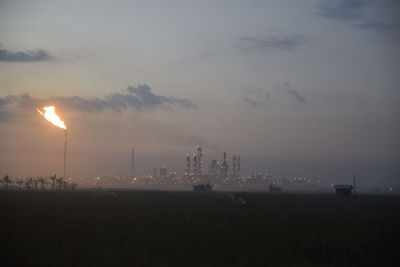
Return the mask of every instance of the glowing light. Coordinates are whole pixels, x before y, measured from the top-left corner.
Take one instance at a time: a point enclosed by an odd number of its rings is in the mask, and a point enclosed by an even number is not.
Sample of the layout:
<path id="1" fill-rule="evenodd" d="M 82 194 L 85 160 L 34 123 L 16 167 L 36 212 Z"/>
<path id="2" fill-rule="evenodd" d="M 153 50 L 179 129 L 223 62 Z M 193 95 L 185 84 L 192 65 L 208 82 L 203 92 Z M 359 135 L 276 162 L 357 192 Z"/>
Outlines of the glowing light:
<path id="1" fill-rule="evenodd" d="M 45 107 L 41 110 L 37 109 L 37 110 L 43 117 L 54 125 L 63 129 L 67 129 L 66 125 L 65 124 L 55 112 L 55 107 L 53 106 L 49 106 Z"/>

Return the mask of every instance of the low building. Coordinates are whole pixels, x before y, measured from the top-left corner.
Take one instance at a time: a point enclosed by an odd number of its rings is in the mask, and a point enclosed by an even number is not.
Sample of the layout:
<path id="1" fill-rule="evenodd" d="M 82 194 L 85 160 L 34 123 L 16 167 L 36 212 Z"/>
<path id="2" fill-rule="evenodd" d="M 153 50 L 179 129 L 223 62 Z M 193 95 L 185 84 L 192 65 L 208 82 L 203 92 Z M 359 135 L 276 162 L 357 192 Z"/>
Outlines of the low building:
<path id="1" fill-rule="evenodd" d="M 336 195 L 345 196 L 350 196 L 352 195 L 352 191 L 354 187 L 351 185 L 335 185 L 336 193 Z"/>
<path id="2" fill-rule="evenodd" d="M 269 184 L 269 191 L 272 193 L 280 193 L 282 192 L 282 188 L 280 187 L 274 186 L 271 184 Z"/>
<path id="3" fill-rule="evenodd" d="M 212 186 L 208 183 L 204 184 L 201 184 L 193 185 L 193 190 L 196 192 L 211 192 L 212 190 Z"/>

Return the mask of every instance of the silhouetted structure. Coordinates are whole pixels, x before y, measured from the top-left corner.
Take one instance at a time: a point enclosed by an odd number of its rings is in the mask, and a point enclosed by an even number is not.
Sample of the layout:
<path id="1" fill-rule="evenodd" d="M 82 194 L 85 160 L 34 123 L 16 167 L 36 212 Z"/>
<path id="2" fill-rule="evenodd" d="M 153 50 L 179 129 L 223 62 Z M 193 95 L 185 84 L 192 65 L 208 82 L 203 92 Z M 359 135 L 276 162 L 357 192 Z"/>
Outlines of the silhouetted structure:
<path id="1" fill-rule="evenodd" d="M 210 175 L 213 177 L 215 177 L 219 175 L 220 174 L 220 170 L 221 168 L 218 162 L 214 158 L 214 161 L 213 159 L 210 165 Z"/>
<path id="2" fill-rule="evenodd" d="M 336 193 L 336 195 L 343 196 L 351 196 L 353 188 L 353 186 L 351 185 L 335 185 Z"/>
<path id="3" fill-rule="evenodd" d="M 164 165 L 160 168 L 159 173 L 160 178 L 166 179 L 168 175 L 168 171 L 167 169 Z"/>
<path id="4" fill-rule="evenodd" d="M 232 175 L 235 176 L 237 175 L 236 164 L 236 156 L 233 156 L 232 165 Z"/>
<path id="5" fill-rule="evenodd" d="M 133 177 L 135 176 L 134 161 L 134 148 L 132 148 L 131 153 L 131 165 L 130 176 Z"/>
<path id="6" fill-rule="evenodd" d="M 229 166 L 228 168 L 227 157 L 226 152 L 224 152 L 223 157 L 223 161 L 221 171 L 222 176 L 224 177 L 228 176 L 228 170 Z"/>
<path id="7" fill-rule="evenodd" d="M 197 178 L 198 171 L 198 167 L 197 162 L 198 164 L 198 158 L 196 154 L 193 154 L 192 162 L 193 166 L 192 168 L 193 176 L 196 176 Z"/>
<path id="8" fill-rule="evenodd" d="M 282 192 L 282 188 L 275 186 L 274 187 L 271 183 L 269 186 L 269 191 L 272 193 L 280 193 Z"/>
<path id="9" fill-rule="evenodd" d="M 237 171 L 236 172 L 237 176 L 240 176 L 241 170 L 241 165 L 240 156 L 237 156 Z"/>
<path id="10" fill-rule="evenodd" d="M 202 175 L 202 159 L 203 155 L 202 148 L 199 146 L 197 146 L 197 174 L 195 175 L 200 176 Z"/>
<path id="11" fill-rule="evenodd" d="M 201 184 L 193 185 L 193 190 L 196 192 L 208 192 L 212 191 L 212 186 L 208 183 L 204 184 Z"/>
<path id="12" fill-rule="evenodd" d="M 190 172 L 191 168 L 190 170 L 191 159 L 189 154 L 187 154 L 186 161 L 186 170 L 185 174 L 186 176 L 190 175 Z"/>

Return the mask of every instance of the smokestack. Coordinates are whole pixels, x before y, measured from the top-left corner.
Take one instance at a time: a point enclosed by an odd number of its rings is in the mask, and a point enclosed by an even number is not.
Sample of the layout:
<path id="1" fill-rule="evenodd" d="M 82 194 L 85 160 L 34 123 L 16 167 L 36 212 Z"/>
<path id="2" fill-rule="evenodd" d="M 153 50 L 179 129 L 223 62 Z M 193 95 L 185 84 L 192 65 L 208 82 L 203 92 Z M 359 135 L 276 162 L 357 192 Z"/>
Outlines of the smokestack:
<path id="1" fill-rule="evenodd" d="M 131 169 L 130 173 L 131 177 L 134 177 L 135 175 L 134 160 L 134 148 L 132 148 L 131 153 Z"/>
<path id="2" fill-rule="evenodd" d="M 210 165 L 210 175 L 213 176 L 219 175 L 218 174 L 218 165 L 217 160 L 214 159 L 214 161 L 213 159 Z"/>
<path id="3" fill-rule="evenodd" d="M 199 146 L 197 146 L 197 162 L 198 160 L 197 167 L 197 174 L 200 175 L 202 174 L 202 155 L 203 157 L 202 148 Z"/>
<path id="4" fill-rule="evenodd" d="M 224 152 L 223 156 L 222 171 L 221 169 L 222 175 L 226 177 L 228 174 L 228 170 L 229 166 L 228 168 L 227 157 L 226 152 Z"/>
<path id="5" fill-rule="evenodd" d="M 192 164 L 193 164 L 192 171 L 194 176 L 197 176 L 197 164 L 198 160 L 197 159 L 197 155 L 195 154 L 193 154 L 193 158 L 191 159 L 193 159 Z"/>
<path id="6" fill-rule="evenodd" d="M 187 154 L 186 161 L 186 171 L 185 175 L 188 175 L 186 176 L 190 175 L 190 163 L 191 159 L 189 154 Z"/>
<path id="7" fill-rule="evenodd" d="M 237 175 L 240 176 L 241 168 L 240 156 L 237 156 Z"/>
<path id="8" fill-rule="evenodd" d="M 233 159 L 232 164 L 233 168 L 232 172 L 233 176 L 236 176 L 236 156 L 233 156 Z"/>

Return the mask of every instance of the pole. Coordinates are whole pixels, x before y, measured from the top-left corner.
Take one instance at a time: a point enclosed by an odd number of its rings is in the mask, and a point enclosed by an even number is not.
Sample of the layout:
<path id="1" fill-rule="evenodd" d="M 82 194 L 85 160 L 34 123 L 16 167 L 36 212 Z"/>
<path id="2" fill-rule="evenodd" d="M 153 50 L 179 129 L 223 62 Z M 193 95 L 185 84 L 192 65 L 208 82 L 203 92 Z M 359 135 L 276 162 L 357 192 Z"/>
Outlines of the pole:
<path id="1" fill-rule="evenodd" d="M 131 177 L 134 177 L 135 176 L 134 161 L 134 148 L 132 148 L 131 153 L 131 174 L 130 172 Z"/>
<path id="2" fill-rule="evenodd" d="M 66 178 L 66 163 L 67 147 L 67 131 L 65 128 L 64 143 L 64 158 L 63 167 L 64 165 L 63 172 L 63 176 L 65 180 Z"/>

